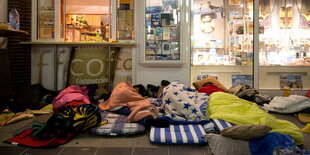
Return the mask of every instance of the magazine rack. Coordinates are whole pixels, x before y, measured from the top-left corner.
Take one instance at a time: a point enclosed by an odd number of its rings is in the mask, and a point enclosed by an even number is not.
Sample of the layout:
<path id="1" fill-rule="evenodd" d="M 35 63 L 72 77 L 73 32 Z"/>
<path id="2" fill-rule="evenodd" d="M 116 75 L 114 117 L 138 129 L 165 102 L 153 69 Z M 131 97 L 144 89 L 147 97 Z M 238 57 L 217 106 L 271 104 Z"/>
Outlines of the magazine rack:
<path id="1" fill-rule="evenodd" d="M 184 18 L 184 11 L 181 12 L 182 5 L 181 0 L 169 0 L 157 1 L 147 0 L 143 2 L 143 10 L 145 10 L 144 16 L 143 29 L 143 39 L 141 39 L 141 42 L 143 54 L 141 54 L 141 59 L 140 63 L 147 65 L 183 65 L 183 55 L 184 43 L 182 31 L 184 22 L 183 22 L 182 18 Z"/>

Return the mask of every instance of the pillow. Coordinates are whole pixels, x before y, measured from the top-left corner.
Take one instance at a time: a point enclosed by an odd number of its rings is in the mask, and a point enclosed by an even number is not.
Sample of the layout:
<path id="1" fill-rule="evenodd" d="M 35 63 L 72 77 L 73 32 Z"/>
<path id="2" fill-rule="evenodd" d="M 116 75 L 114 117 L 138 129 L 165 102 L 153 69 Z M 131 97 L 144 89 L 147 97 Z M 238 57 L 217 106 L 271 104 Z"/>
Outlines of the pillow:
<path id="1" fill-rule="evenodd" d="M 214 77 L 208 77 L 206 78 L 205 78 L 201 80 L 194 82 L 193 81 L 193 85 L 195 88 L 197 90 L 202 87 L 205 83 L 210 82 L 212 83 L 219 88 L 220 88 L 226 92 L 227 90 L 227 88 L 219 81 Z"/>
<path id="2" fill-rule="evenodd" d="M 232 139 L 232 138 L 221 136 L 223 135 L 215 134 L 207 134 L 203 136 L 206 141 L 210 147 L 211 150 L 214 155 L 250 155 L 251 153 L 249 147 L 249 143 L 248 141 Z"/>
<path id="3" fill-rule="evenodd" d="M 236 139 L 247 140 L 248 140 L 255 137 L 260 137 L 266 135 L 272 128 L 269 127 L 265 125 L 236 125 L 238 126 L 234 126 L 227 128 L 226 128 L 221 131 L 221 135 L 232 138 Z"/>

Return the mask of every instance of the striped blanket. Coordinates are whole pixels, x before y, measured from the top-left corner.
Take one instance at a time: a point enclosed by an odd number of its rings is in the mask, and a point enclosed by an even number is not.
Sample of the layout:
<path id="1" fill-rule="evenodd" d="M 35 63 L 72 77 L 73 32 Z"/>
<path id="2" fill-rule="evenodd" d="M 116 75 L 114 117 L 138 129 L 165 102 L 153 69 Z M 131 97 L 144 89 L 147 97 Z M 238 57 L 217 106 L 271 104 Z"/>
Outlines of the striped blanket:
<path id="1" fill-rule="evenodd" d="M 195 145 L 204 144 L 205 142 L 204 138 L 201 136 L 206 134 L 201 124 L 186 124 L 184 125 L 171 125 L 168 127 L 164 128 L 160 128 L 152 127 L 150 131 L 150 139 L 152 143 L 159 144 L 180 144 Z"/>

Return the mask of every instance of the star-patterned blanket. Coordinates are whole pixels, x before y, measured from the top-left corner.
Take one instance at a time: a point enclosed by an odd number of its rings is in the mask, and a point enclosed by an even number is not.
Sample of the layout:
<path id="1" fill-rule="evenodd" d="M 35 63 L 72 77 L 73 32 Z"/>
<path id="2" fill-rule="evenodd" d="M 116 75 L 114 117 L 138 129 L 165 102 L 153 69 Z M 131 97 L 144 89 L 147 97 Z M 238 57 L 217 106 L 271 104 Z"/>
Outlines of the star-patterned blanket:
<path id="1" fill-rule="evenodd" d="M 173 81 L 168 86 L 164 88 L 162 97 L 163 107 L 167 116 L 174 120 L 191 121 L 195 121 L 208 120 L 207 116 L 206 109 L 208 105 L 208 100 L 209 96 L 208 95 L 204 93 L 200 93 L 191 88 L 187 87 L 182 83 L 178 81 Z"/>

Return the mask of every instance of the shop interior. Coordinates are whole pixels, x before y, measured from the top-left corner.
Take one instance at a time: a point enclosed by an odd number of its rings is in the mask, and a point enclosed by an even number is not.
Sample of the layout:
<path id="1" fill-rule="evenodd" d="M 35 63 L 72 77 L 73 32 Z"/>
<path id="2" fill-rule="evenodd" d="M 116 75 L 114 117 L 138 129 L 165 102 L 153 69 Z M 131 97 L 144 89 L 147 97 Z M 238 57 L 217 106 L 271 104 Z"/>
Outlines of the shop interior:
<path id="1" fill-rule="evenodd" d="M 42 154 L 49 147 L 49 151 L 55 154 L 79 153 L 88 154 L 188 154 L 215 155 L 229 152 L 233 154 L 252 154 L 257 151 L 279 154 L 283 151 L 292 151 L 296 153 L 310 153 L 310 124 L 304 119 L 309 119 L 310 99 L 310 0 L 143 0 L 56 0 L 0 0 L 0 55 L 0 105 L 1 111 L 0 116 L 0 151 L 16 154 Z M 240 127 L 245 132 L 253 131 L 247 127 L 263 128 L 266 132 L 262 135 L 242 139 L 233 135 L 224 135 L 227 130 Z M 263 143 L 266 136 L 283 136 L 268 141 L 279 146 L 267 150 L 251 147 L 256 143 Z M 29 138 L 34 143 L 28 143 L 23 138 Z M 280 140 L 286 138 L 286 147 Z M 68 122 L 66 126 L 58 121 Z"/>

